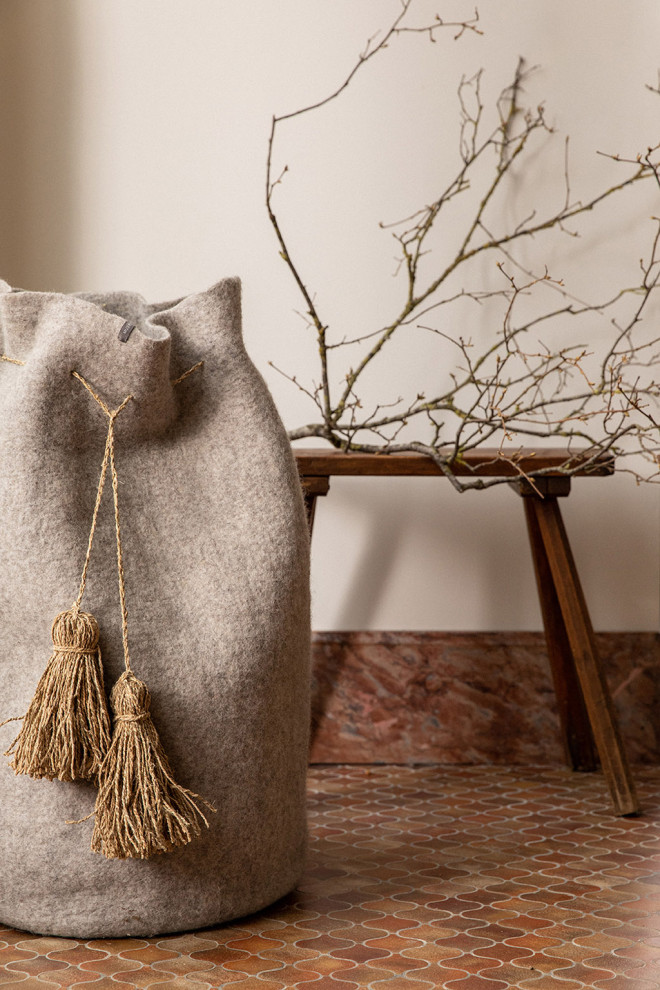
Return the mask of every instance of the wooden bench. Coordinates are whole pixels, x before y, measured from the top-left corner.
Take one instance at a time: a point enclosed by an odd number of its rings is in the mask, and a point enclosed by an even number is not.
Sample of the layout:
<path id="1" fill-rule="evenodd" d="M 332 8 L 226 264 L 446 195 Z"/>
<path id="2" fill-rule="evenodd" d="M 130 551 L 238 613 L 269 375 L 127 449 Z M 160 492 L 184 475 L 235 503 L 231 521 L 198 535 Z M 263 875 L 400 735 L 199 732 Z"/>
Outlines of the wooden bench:
<path id="1" fill-rule="evenodd" d="M 641 810 L 615 716 L 612 700 L 597 652 L 592 625 L 557 499 L 570 495 L 571 478 L 558 470 L 571 456 L 565 449 L 545 448 L 523 453 L 516 466 L 492 449 L 482 449 L 470 453 L 452 467 L 457 477 L 501 477 L 511 479 L 511 484 L 522 498 L 526 519 L 567 761 L 575 771 L 594 771 L 601 764 L 617 815 L 636 815 Z M 414 453 L 367 454 L 326 449 L 294 449 L 306 503 L 309 525 L 312 532 L 317 497 L 328 495 L 331 476 L 443 476 L 439 468 L 427 455 Z M 578 468 L 577 476 L 608 476 L 614 473 L 614 459 L 603 454 L 585 468 Z M 531 485 L 523 475 L 540 470 L 548 471 Z M 572 454 L 574 463 L 579 465 L 579 455 Z"/>

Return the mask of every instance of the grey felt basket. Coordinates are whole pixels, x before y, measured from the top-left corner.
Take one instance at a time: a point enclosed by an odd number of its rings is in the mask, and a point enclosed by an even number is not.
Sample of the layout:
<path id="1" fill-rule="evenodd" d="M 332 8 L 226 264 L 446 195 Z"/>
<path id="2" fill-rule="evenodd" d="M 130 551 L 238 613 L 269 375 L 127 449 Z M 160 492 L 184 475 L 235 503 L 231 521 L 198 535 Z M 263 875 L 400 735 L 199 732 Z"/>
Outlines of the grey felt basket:
<path id="1" fill-rule="evenodd" d="M 89 849 L 93 822 L 65 824 L 93 812 L 96 789 L 86 781 L 37 780 L 12 773 L 4 756 L 0 768 L 0 921 L 22 930 L 77 938 L 140 936 L 212 925 L 258 910 L 290 891 L 301 874 L 306 846 L 305 793 L 309 713 L 309 544 L 298 477 L 286 435 L 266 387 L 241 342 L 240 281 L 227 278 L 205 292 L 162 305 L 149 305 L 137 294 L 73 295 L 14 290 L 0 282 L 0 353 L 11 359 L 0 362 L 0 720 L 24 713 L 49 656 L 51 620 L 75 598 L 85 555 L 106 430 L 103 414 L 71 372 L 82 375 L 114 407 L 129 393 L 135 397 L 115 423 L 132 662 L 151 690 L 153 719 L 179 782 L 216 805 L 206 830 L 186 846 L 147 860 L 109 860 Z M 84 605 L 99 621 L 106 688 L 112 685 L 123 670 L 113 520 L 106 494 L 101 504 Z M 12 742 L 15 726 L 0 728 L 2 751 Z M 203 367 L 176 384 L 178 377 L 201 360 Z"/>

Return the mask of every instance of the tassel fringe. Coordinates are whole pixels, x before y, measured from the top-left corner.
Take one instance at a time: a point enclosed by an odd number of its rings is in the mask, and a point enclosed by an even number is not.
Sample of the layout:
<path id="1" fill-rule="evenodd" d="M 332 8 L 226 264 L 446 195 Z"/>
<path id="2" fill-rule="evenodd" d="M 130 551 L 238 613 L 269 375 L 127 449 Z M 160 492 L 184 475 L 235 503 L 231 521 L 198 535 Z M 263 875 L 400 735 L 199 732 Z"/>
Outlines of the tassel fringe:
<path id="1" fill-rule="evenodd" d="M 199 806 L 198 801 L 211 811 L 216 810 L 198 795 L 176 783 L 149 712 L 150 696 L 147 686 L 129 670 L 122 674 L 112 690 L 111 701 L 114 717 L 114 730 L 111 745 L 100 772 L 91 849 L 110 858 L 148 858 L 186 844 L 201 833 L 202 822 L 207 828 L 209 823 Z"/>
<path id="2" fill-rule="evenodd" d="M 17 774 L 26 774 L 35 778 L 59 779 L 65 781 L 80 779 L 96 780 L 110 743 L 110 720 L 104 690 L 99 640 L 99 628 L 93 616 L 75 608 L 62 613 L 55 618 L 51 631 L 54 649 L 24 718 L 22 728 L 5 755 L 14 755 L 10 765 Z"/>

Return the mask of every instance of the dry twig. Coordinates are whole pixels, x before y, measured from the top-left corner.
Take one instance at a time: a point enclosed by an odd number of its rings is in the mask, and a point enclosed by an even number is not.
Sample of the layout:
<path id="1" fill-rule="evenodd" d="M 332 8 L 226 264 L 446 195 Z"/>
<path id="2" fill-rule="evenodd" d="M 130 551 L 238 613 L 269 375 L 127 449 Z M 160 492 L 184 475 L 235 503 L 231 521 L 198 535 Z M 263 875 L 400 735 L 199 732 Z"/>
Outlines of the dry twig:
<path id="1" fill-rule="evenodd" d="M 482 72 L 461 81 L 458 90 L 460 119 L 458 171 L 431 202 L 400 222 L 380 226 L 391 231 L 396 243 L 403 290 L 400 308 L 387 324 L 350 338 L 334 339 L 290 251 L 274 205 L 274 194 L 288 168 L 272 179 L 274 146 L 280 125 L 308 114 L 341 97 L 362 70 L 402 33 L 416 33 L 435 42 L 438 32 L 448 27 L 458 39 L 468 31 L 480 33 L 478 12 L 468 22 L 445 22 L 438 16 L 428 25 L 411 26 L 406 19 L 414 0 L 402 0 L 401 10 L 387 30 L 371 38 L 344 81 L 327 97 L 293 112 L 273 117 L 267 154 L 266 207 L 284 260 L 304 300 L 304 316 L 317 341 L 321 383 L 307 387 L 296 376 L 281 372 L 314 402 L 320 419 L 290 431 L 291 440 L 317 436 L 339 449 L 388 452 L 410 450 L 428 454 L 459 491 L 502 483 L 502 479 L 455 478 L 450 465 L 481 445 L 496 444 L 502 453 L 513 444 L 535 445 L 559 437 L 568 449 L 586 451 L 578 466 L 582 470 L 604 453 L 641 455 L 650 470 L 634 470 L 635 477 L 657 480 L 660 446 L 656 408 L 660 390 L 653 371 L 660 357 L 660 335 L 641 335 L 642 319 L 660 279 L 660 220 L 652 217 L 653 235 L 646 256 L 640 263 L 638 284 L 625 286 L 603 301 L 581 301 L 547 271 L 536 273 L 517 259 L 515 249 L 524 241 L 553 233 L 578 236 L 573 223 L 596 209 L 602 210 L 625 190 L 651 179 L 660 186 L 660 158 L 657 144 L 638 157 L 606 156 L 628 170 L 620 181 L 578 201 L 572 199 L 566 144 L 563 203 L 552 211 L 536 209 L 509 228 L 496 229 L 496 206 L 516 170 L 524 166 L 539 138 L 552 134 L 541 105 L 530 110 L 521 104 L 529 70 L 520 59 L 512 81 L 497 100 L 496 126 L 485 131 L 485 108 L 481 91 Z M 364 373 L 404 327 L 432 333 L 455 348 L 457 362 L 450 374 L 450 385 L 434 395 L 378 403 L 365 412 L 357 389 Z M 471 340 L 432 324 L 431 320 L 460 300 L 496 307 L 499 315 L 490 340 L 479 349 Z M 450 202 L 459 196 L 472 196 L 471 213 L 447 263 L 429 264 L 431 237 Z M 566 320 L 603 319 L 608 325 L 608 338 L 588 347 L 583 342 L 559 347 L 547 343 L 552 326 Z M 473 261 L 485 255 L 493 255 L 502 281 L 498 287 L 471 286 Z M 328 366 L 329 351 L 357 349 L 341 384 L 331 381 Z M 578 467 L 568 459 L 562 471 L 570 476 Z M 558 305 L 548 305 L 546 288 L 553 290 Z M 418 428 L 418 438 L 406 438 Z"/>

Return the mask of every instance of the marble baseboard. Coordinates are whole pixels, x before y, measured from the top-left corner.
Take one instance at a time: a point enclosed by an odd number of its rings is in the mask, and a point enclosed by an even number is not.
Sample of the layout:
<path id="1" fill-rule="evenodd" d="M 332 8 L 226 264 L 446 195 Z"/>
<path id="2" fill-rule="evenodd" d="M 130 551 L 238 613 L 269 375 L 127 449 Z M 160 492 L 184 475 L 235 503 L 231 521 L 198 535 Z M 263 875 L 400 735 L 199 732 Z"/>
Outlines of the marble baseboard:
<path id="1" fill-rule="evenodd" d="M 564 764 L 557 712 L 543 633 L 464 633 L 398 632 L 319 632 L 314 634 L 313 737 L 311 756 L 312 763 L 441 763 Z M 598 633 L 598 647 L 615 702 L 620 726 L 631 762 L 656 763 L 660 761 L 660 637 L 652 633 Z"/>

